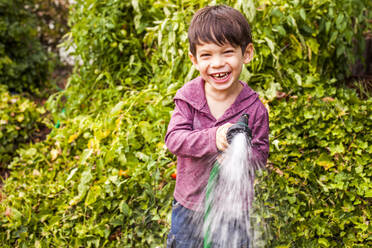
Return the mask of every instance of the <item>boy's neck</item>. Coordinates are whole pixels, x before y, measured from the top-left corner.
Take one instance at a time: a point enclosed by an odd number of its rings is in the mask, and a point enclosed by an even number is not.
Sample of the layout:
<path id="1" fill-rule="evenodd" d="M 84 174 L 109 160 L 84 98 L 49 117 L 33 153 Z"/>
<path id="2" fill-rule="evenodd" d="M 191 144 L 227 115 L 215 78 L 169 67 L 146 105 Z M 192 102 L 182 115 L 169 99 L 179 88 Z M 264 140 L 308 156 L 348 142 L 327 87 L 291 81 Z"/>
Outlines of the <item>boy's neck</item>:
<path id="1" fill-rule="evenodd" d="M 229 89 L 223 90 L 217 91 L 219 90 L 213 89 L 207 82 L 204 87 L 206 99 L 211 113 L 215 118 L 217 120 L 222 116 L 223 116 L 226 110 L 229 109 L 232 104 L 233 104 L 243 88 L 242 84 L 238 82 L 234 83 L 234 87 L 230 87 Z"/>
<path id="2" fill-rule="evenodd" d="M 216 101 L 226 101 L 231 99 L 232 97 L 235 101 L 235 99 L 240 93 L 243 88 L 243 85 L 239 82 L 237 82 L 233 84 L 233 87 L 231 87 L 225 90 L 217 90 L 212 87 L 207 83 L 205 83 L 204 88 L 206 97 L 209 98 L 211 98 Z"/>

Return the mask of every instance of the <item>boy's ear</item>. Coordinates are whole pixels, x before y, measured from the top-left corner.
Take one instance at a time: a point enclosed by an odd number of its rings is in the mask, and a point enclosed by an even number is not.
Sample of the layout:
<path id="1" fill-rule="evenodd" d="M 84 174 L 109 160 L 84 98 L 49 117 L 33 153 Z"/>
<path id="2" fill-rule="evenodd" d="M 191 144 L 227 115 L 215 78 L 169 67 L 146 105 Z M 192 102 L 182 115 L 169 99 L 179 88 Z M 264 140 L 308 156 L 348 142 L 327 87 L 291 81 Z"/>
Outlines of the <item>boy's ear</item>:
<path id="1" fill-rule="evenodd" d="M 189 57 L 193 64 L 196 69 L 199 70 L 198 65 L 198 63 L 196 58 L 190 51 L 189 53 Z"/>
<path id="2" fill-rule="evenodd" d="M 249 43 L 245 49 L 243 56 L 243 61 L 246 65 L 247 64 L 252 60 L 254 53 L 254 48 L 252 43 Z"/>

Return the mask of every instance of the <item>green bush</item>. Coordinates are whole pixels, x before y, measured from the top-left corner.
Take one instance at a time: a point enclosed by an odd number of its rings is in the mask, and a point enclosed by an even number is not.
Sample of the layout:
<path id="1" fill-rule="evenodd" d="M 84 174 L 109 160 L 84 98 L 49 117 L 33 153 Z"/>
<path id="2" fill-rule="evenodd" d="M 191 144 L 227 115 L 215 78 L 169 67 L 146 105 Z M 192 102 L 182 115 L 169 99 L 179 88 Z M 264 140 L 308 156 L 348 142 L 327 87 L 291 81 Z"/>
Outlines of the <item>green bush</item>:
<path id="1" fill-rule="evenodd" d="M 37 107 L 36 104 L 25 98 L 18 95 L 11 95 L 4 85 L 0 85 L 0 166 L 2 167 L 10 162 L 15 155 L 15 152 L 17 148 L 31 141 L 31 136 L 43 125 L 42 115 L 47 111 L 42 107 Z"/>
<path id="2" fill-rule="evenodd" d="M 175 159 L 164 147 L 163 139 L 173 106 L 172 99 L 177 89 L 196 74 L 188 58 L 186 30 L 193 13 L 210 1 L 109 1 L 79 1 L 71 7 L 70 21 L 71 29 L 67 43 L 76 47 L 75 55 L 80 58 L 65 90 L 54 95 L 48 101 L 49 109 L 60 126 L 54 129 L 46 141 L 23 148 L 9 166 L 14 171 L 4 184 L 3 193 L 7 198 L 1 202 L 0 211 L 5 213 L 0 219 L 0 242 L 8 246 L 63 247 L 162 247 L 165 235 L 169 229 L 171 199 L 174 183 L 170 175 L 175 171 Z M 370 195 L 371 159 L 370 100 L 361 101 L 352 90 L 344 89 L 342 78 L 348 75 L 348 66 L 354 58 L 352 39 L 357 42 L 367 27 L 369 1 L 330 1 L 281 1 L 261 2 L 254 5 L 253 1 L 223 1 L 241 10 L 252 22 L 256 56 L 242 76 L 257 90 L 270 110 L 271 151 L 268 171 L 263 171 L 258 179 L 257 203 L 263 203 L 261 219 L 267 223 L 270 235 L 266 241 L 268 247 L 368 247 L 371 243 L 369 222 L 370 218 Z"/>
<path id="3" fill-rule="evenodd" d="M 371 127 L 372 97 L 366 101 L 359 99 L 355 92 L 347 89 L 335 89 L 322 96 L 317 94 L 308 94 L 302 97 L 291 95 L 284 99 L 277 99 L 270 104 L 270 110 L 271 128 L 271 147 L 270 162 L 271 172 L 263 174 L 258 187 L 258 201 L 267 208 L 266 216 L 270 222 L 274 238 L 270 243 L 272 248 L 278 245 L 285 245 L 289 247 L 368 247 L 372 245 L 370 220 L 371 216 L 370 200 L 372 196 L 371 178 L 372 172 L 371 163 L 372 143 Z"/>
<path id="4" fill-rule="evenodd" d="M 32 92 L 37 92 L 40 87 L 46 85 L 46 81 L 50 65 L 48 55 L 42 46 L 38 37 L 37 24 L 37 18 L 30 10 L 33 4 L 33 0 L 15 0 L 11 1 L 5 0 L 0 0 L 0 84 L 7 85 L 9 90 L 19 92 L 26 90 Z"/>
<path id="5" fill-rule="evenodd" d="M 10 214 L 0 220 L 2 232 L 0 242 L 11 245 L 17 243 L 29 246 L 54 247 L 108 246 L 145 247 L 150 244 L 159 243 L 167 229 L 167 216 L 170 210 L 169 201 L 173 183 L 171 175 L 174 171 L 161 138 L 166 126 L 164 119 L 155 119 L 157 115 L 166 117 L 170 109 L 164 108 L 161 101 L 163 97 L 157 92 L 148 90 L 124 95 L 125 99 L 112 108 L 104 110 L 110 113 L 109 117 L 86 115 L 81 115 L 64 122 L 58 130 L 54 130 L 43 143 L 32 145 L 19 151 L 19 157 L 15 158 L 9 167 L 13 173 L 6 181 L 3 190 L 7 198 L 2 204 L 2 210 Z M 154 117 L 149 117 L 148 105 L 154 106 Z M 17 194 L 11 194 L 13 186 L 17 187 Z M 26 178 L 23 173 L 31 176 Z"/>

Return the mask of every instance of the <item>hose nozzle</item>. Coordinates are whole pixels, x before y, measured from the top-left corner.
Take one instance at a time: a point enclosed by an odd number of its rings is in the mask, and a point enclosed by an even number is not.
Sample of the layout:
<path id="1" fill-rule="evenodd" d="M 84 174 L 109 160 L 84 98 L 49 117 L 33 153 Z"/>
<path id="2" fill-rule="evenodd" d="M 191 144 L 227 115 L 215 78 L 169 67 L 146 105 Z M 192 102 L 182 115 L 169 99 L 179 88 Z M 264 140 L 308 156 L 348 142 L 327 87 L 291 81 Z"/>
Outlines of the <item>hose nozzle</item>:
<path id="1" fill-rule="evenodd" d="M 249 117 L 249 115 L 247 114 L 243 114 L 236 123 L 229 128 L 226 135 L 227 140 L 230 145 L 231 143 L 233 138 L 236 134 L 240 133 L 244 133 L 249 141 L 252 137 L 252 132 L 248 125 Z"/>

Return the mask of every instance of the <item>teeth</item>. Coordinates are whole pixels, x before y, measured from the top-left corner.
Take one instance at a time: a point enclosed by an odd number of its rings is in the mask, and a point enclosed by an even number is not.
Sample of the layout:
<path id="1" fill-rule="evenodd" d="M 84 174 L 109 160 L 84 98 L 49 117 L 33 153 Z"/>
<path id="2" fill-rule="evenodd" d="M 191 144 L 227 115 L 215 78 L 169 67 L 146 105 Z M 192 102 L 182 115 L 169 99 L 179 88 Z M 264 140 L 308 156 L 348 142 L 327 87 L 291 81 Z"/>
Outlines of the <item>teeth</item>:
<path id="1" fill-rule="evenodd" d="M 219 79 L 226 77 L 227 77 L 228 73 L 218 73 L 213 75 L 215 76 L 213 77 L 221 78 Z"/>

